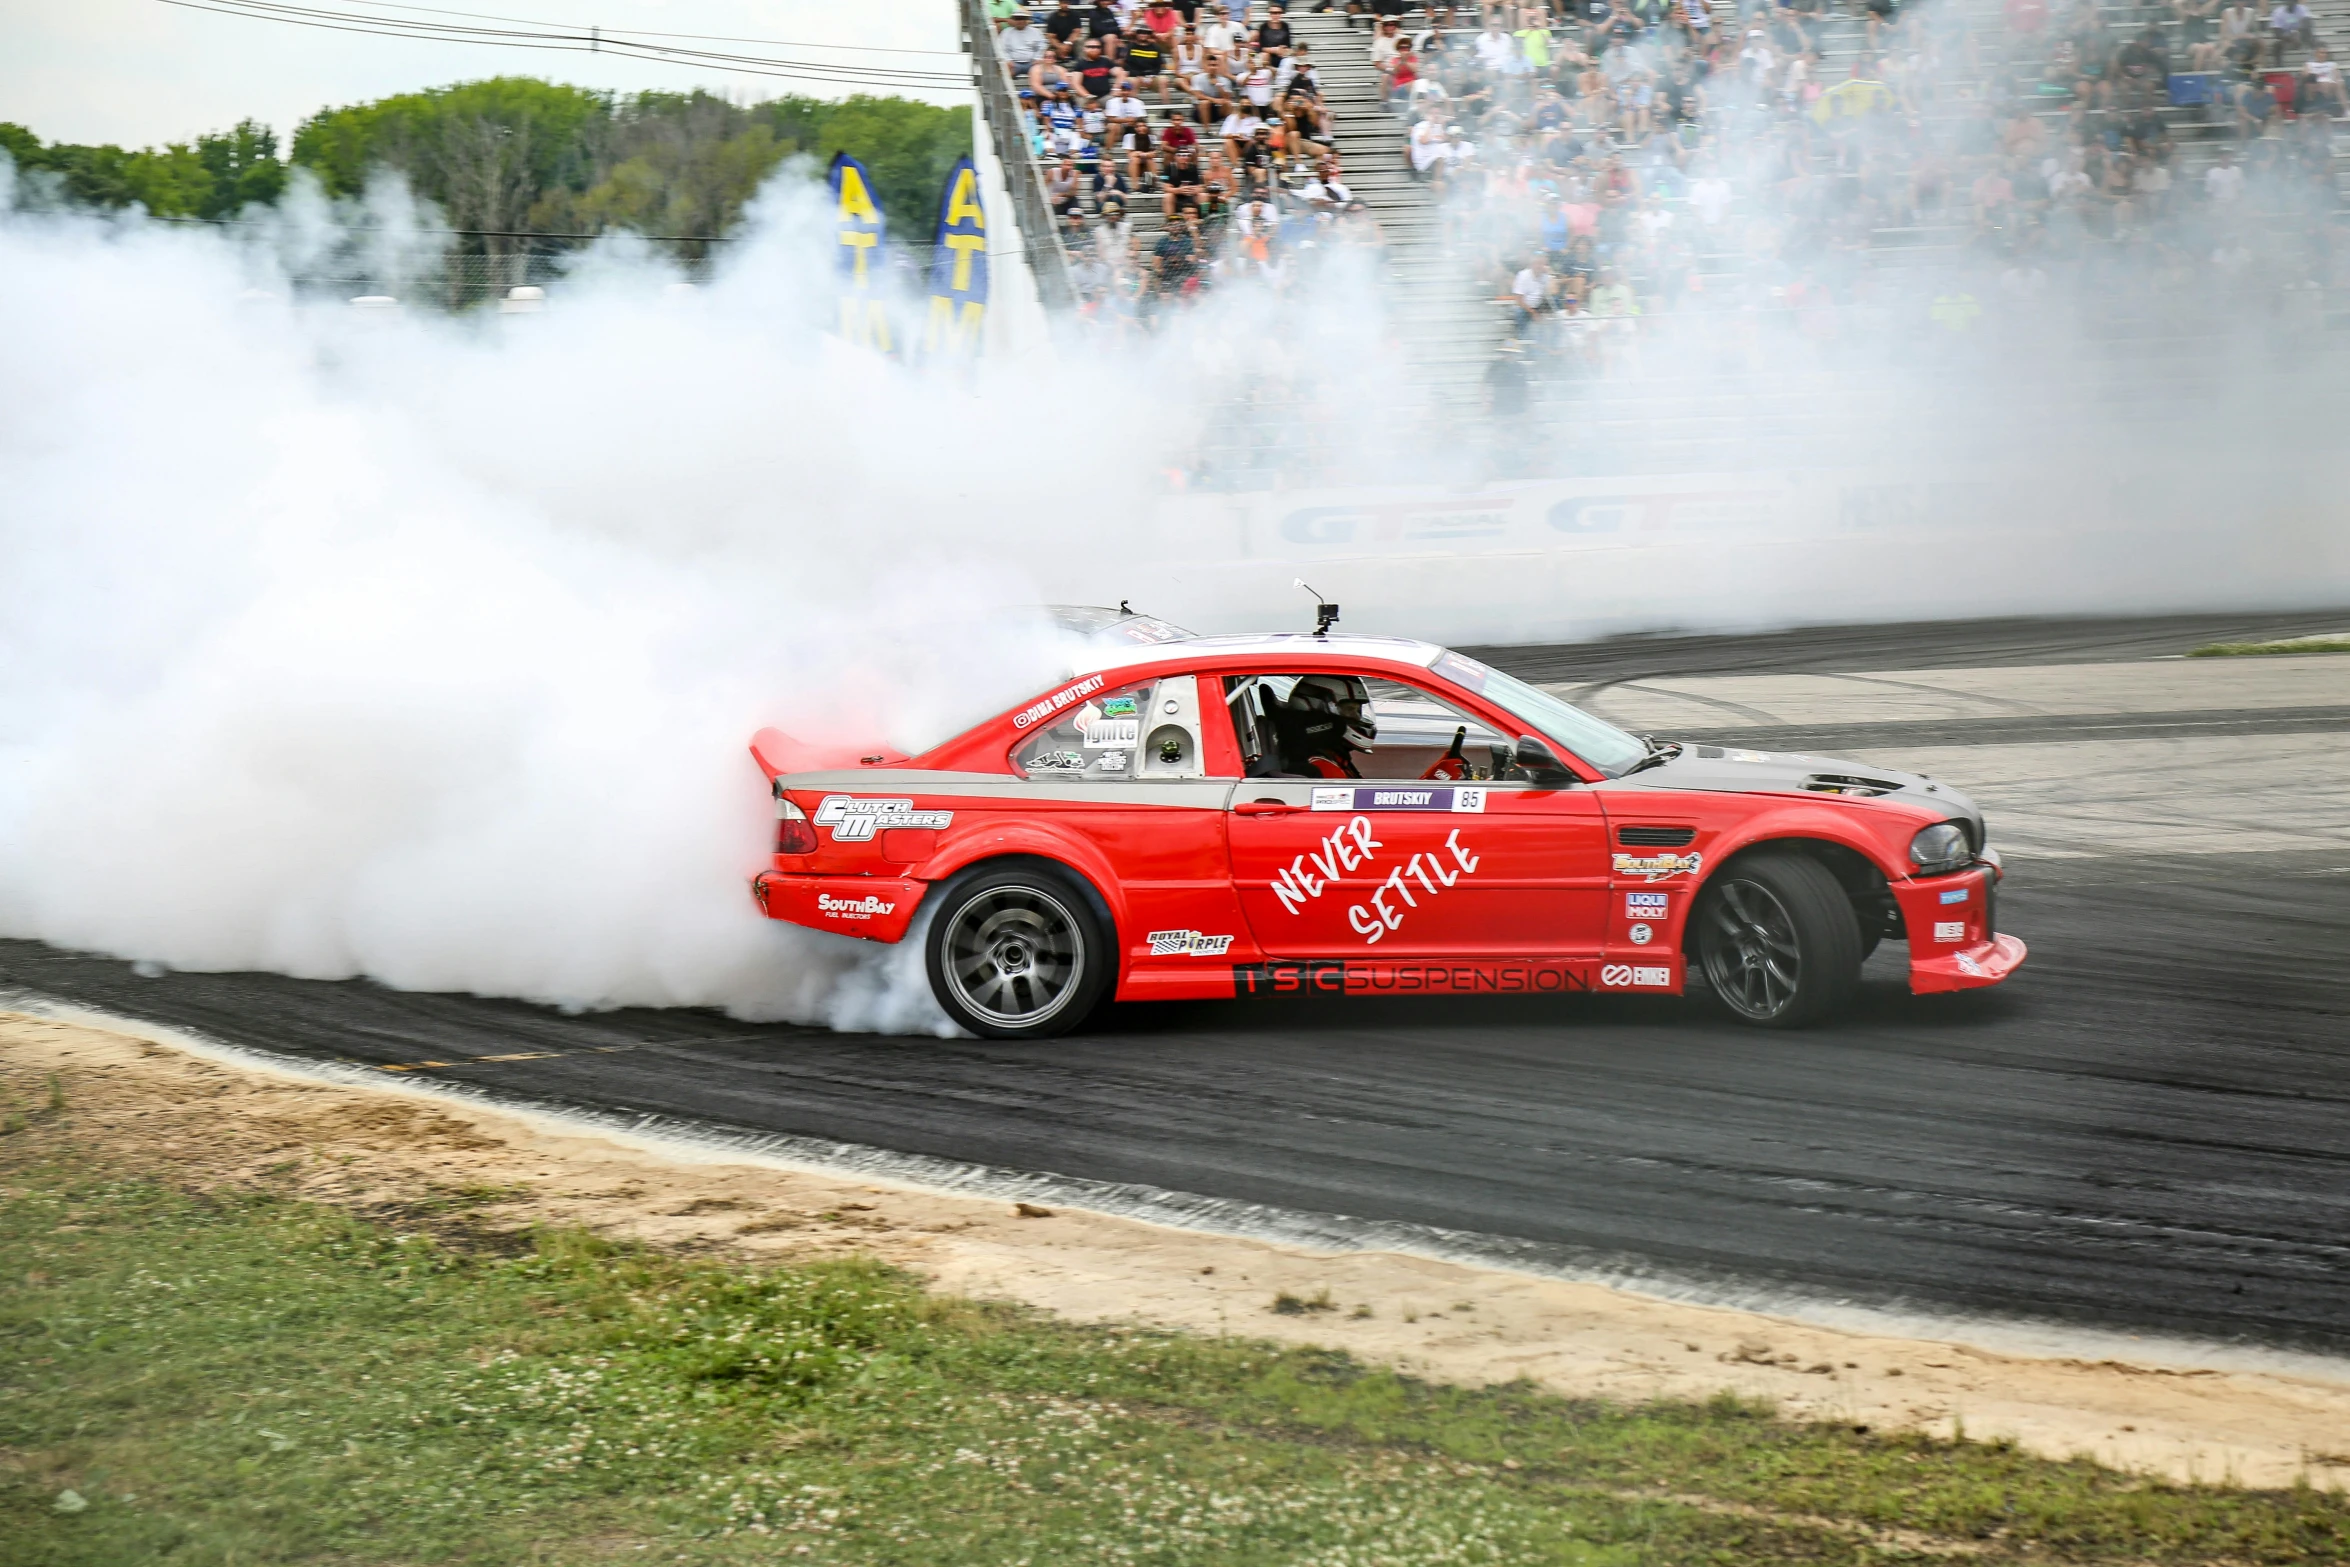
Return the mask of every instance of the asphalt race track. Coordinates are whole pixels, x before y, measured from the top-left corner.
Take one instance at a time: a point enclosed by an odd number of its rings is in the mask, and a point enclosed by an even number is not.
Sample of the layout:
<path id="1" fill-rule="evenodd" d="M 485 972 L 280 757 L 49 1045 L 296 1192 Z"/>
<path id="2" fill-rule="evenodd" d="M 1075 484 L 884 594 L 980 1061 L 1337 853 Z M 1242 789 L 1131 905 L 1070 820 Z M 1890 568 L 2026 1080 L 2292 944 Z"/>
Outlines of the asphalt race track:
<path id="1" fill-rule="evenodd" d="M 2059 845 L 2068 816 L 2030 826 L 2046 858 L 2013 847 L 2000 924 L 2032 945 L 2031 963 L 2003 990 L 1911 999 L 1899 979 L 1902 948 L 1879 953 L 1860 1013 L 1825 1031 L 1773 1036 L 1733 1026 L 1704 999 L 1185 1005 L 1114 1009 L 1102 1033 L 1035 1045 L 842 1035 L 679 1011 L 569 1015 L 509 1002 L 245 974 L 136 976 L 127 963 L 0 941 L 0 986 L 297 1055 L 387 1066 L 522 1098 L 868 1144 L 901 1152 L 1501 1238 L 1529 1257 L 1760 1293 L 1985 1314 L 2350 1353 L 2350 796 L 2339 783 L 2276 839 L 2193 809 L 2189 795 L 2227 804 L 2251 746 L 2282 747 L 2338 779 L 2350 747 L 2350 658 L 2338 704 L 2278 700 L 2264 716 L 2183 693 L 2166 711 L 2102 715 L 2107 728 L 2056 734 L 2028 714 L 1935 718 L 1936 774 L 1975 787 L 1951 757 L 1981 755 L 1987 778 L 2038 776 L 1994 759 L 2073 755 L 2090 789 L 2114 756 L 2148 752 L 2161 787 L 2177 790 L 2188 852 L 2130 853 Z M 1608 683 L 1675 671 L 1958 669 L 2147 659 L 2220 637 L 2299 634 L 2350 625 L 2340 614 L 2179 622 L 1991 623 L 1901 643 L 1882 629 L 1739 639 L 1641 648 L 1484 650 L 1535 679 Z M 1748 733 L 1791 747 L 1800 729 L 1751 704 Z M 1857 711 L 1849 745 L 1895 745 L 1897 737 Z"/>

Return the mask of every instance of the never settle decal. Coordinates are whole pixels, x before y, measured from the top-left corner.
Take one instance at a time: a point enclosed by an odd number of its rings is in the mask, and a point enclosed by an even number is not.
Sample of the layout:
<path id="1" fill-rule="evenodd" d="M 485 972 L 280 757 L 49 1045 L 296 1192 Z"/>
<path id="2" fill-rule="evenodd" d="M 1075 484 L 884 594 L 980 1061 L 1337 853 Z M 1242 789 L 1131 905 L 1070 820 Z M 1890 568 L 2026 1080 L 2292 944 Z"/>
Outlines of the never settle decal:
<path id="1" fill-rule="evenodd" d="M 1233 970 L 1236 994 L 1242 997 L 1285 994 L 1362 995 L 1428 994 L 1439 995 L 1562 993 L 1587 992 L 1591 987 L 1587 963 L 1478 960 L 1443 962 L 1381 962 L 1358 960 L 1322 960 L 1236 965 Z"/>
<path id="2" fill-rule="evenodd" d="M 1434 851 L 1415 852 L 1408 862 L 1393 866 L 1366 903 L 1352 904 L 1346 912 L 1351 927 L 1371 946 L 1404 923 L 1404 909 L 1385 902 L 1391 891 L 1410 909 L 1420 906 L 1405 877 L 1415 877 L 1430 898 L 1476 871 L 1481 859 L 1460 842 L 1459 828 L 1450 831 L 1444 848 L 1451 856 L 1450 864 Z M 1290 867 L 1278 871 L 1269 885 L 1286 912 L 1297 915 L 1329 887 L 1340 883 L 1342 875 L 1376 859 L 1383 842 L 1374 837 L 1371 818 L 1359 814 L 1327 835 L 1319 848 L 1298 856 Z"/>

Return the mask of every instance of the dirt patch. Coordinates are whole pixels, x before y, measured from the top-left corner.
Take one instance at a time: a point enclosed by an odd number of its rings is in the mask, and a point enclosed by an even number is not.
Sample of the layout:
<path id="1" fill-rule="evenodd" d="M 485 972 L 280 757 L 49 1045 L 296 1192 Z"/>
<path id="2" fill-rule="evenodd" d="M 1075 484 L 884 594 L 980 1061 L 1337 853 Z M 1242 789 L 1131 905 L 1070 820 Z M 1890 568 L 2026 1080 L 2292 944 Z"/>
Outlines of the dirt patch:
<path id="1" fill-rule="evenodd" d="M 1661 1302 L 1602 1288 L 1385 1253 L 1332 1254 L 1179 1230 L 1063 1207 L 1051 1209 L 887 1186 L 873 1181 L 682 1154 L 396 1087 L 352 1088 L 203 1057 L 125 1034 L 0 1013 L 0 1088 L 22 1110 L 41 1104 L 56 1073 L 77 1135 L 126 1162 L 199 1187 L 256 1182 L 492 1246 L 535 1223 L 576 1225 L 665 1247 L 780 1259 L 866 1253 L 907 1267 L 952 1292 L 1014 1299 L 1079 1320 L 1128 1320 L 1328 1346 L 1438 1380 L 1486 1384 L 1523 1376 L 1558 1392 L 1625 1399 L 1700 1398 L 1725 1390 L 1768 1400 L 1792 1417 L 2013 1440 L 2028 1450 L 2172 1476 L 2260 1486 L 2350 1486 L 2350 1385 L 2286 1375 L 2021 1357 L 1955 1343 L 1836 1331 L 1752 1313 Z"/>

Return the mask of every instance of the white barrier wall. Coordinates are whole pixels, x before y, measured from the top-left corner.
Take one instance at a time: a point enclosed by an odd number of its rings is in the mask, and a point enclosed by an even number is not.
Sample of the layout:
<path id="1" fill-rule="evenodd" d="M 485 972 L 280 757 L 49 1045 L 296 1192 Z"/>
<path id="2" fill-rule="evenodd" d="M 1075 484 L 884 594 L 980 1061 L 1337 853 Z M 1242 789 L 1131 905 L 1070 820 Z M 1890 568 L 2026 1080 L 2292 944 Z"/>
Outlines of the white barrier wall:
<path id="1" fill-rule="evenodd" d="M 1306 627 L 1311 615 L 1297 577 L 1344 605 L 1347 629 L 1462 642 L 1564 639 L 1631 631 L 2046 613 L 2117 613 L 2350 603 L 2350 531 L 2334 496 L 2294 489 L 2291 478 L 2203 470 L 2070 478 L 1900 473 L 1892 469 L 1590 478 L 1446 488 L 1342 489 L 1164 497 L 1142 525 L 1136 548 L 1036 566 L 1060 599 L 1134 605 L 1204 631 Z"/>

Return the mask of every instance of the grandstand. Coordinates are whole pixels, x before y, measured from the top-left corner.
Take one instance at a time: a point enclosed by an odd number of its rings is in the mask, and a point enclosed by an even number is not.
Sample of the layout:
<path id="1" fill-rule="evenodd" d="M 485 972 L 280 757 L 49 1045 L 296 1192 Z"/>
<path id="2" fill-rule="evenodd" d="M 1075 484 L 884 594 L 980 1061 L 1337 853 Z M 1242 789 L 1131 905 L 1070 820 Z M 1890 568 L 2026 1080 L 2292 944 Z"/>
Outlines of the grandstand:
<path id="1" fill-rule="evenodd" d="M 1544 454 L 1552 466 L 1642 468 L 1774 458 L 1870 396 L 1858 343 L 1916 342 L 1964 370 L 1959 342 L 2029 325 L 2065 337 L 2086 396 L 2125 404 L 2144 365 L 2280 332 L 2298 341 L 2328 319 L 2343 185 L 2336 99 L 2310 113 L 2310 43 L 2345 44 L 2350 0 L 2322 0 L 2310 38 L 2276 46 L 2266 12 L 2248 13 L 2259 51 L 2223 50 L 2230 14 L 2196 16 L 2200 0 L 2141 5 L 1925 0 L 1888 22 L 1867 5 L 1640 3 L 1615 50 L 1599 46 L 1590 10 L 1566 17 L 1541 6 L 1457 6 L 1438 37 L 1418 5 L 1400 19 L 1447 88 L 1432 100 L 1474 151 L 1416 179 L 1404 148 L 1417 114 L 1374 69 L 1371 17 L 1302 9 L 1285 20 L 1314 60 L 1344 183 L 1381 230 L 1387 325 L 1444 414 L 1483 413 L 1497 349 L 1517 358 L 1535 406 L 1571 414 Z M 1683 126 L 1594 134 L 1584 74 L 1634 59 L 1656 77 L 1707 53 L 1712 67 Z M 1521 25 L 1545 23 L 1552 69 L 1512 75 L 1470 64 L 1489 13 Z M 1100 219 L 1080 201 L 1058 221 L 1083 315 L 1098 321 L 1110 299 L 1091 253 Z M 1187 282 L 1220 283 L 1236 252 L 1230 201 L 1202 223 L 1203 252 Z M 1298 161 L 1285 178 L 1286 240 L 1332 229 L 1305 206 L 1310 164 Z M 1129 202 L 1129 258 L 1150 256 L 1163 226 L 1160 198 L 1146 189 Z M 1532 89 L 1544 79 L 1564 88 L 1565 135 L 1534 125 Z M 1635 235 L 1586 228 L 1602 203 L 1641 225 Z M 1146 92 L 1154 134 L 1185 110 Z M 1628 192 L 1594 199 L 1587 188 L 1602 165 Z M 1007 148 L 1013 165 L 1042 139 L 1027 125 Z M 1234 21 L 1261 26 L 1272 10 L 1260 0 Z M 1803 54 L 1808 84 L 1788 78 L 1787 61 Z M 1113 284 L 1149 291 L 1150 279 L 1129 273 Z M 1555 270 L 1526 281 L 1537 253 Z"/>

